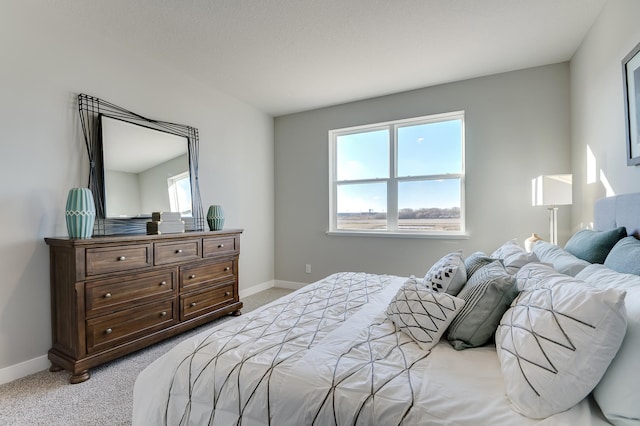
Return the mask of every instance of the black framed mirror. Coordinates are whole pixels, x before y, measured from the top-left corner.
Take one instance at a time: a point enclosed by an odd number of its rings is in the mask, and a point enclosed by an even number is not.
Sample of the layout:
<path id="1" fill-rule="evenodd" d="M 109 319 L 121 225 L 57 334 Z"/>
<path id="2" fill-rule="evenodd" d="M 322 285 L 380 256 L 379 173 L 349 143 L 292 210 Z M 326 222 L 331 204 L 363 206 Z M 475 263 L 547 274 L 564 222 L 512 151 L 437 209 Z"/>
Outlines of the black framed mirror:
<path id="1" fill-rule="evenodd" d="M 108 235 L 138 233 L 146 233 L 146 224 L 154 211 L 179 211 L 185 223 L 185 231 L 204 231 L 204 216 L 198 184 L 198 130 L 194 127 L 147 118 L 95 97 L 80 93 L 78 97 L 78 107 L 89 158 L 89 187 L 93 194 L 96 207 L 96 220 L 93 235 Z"/>

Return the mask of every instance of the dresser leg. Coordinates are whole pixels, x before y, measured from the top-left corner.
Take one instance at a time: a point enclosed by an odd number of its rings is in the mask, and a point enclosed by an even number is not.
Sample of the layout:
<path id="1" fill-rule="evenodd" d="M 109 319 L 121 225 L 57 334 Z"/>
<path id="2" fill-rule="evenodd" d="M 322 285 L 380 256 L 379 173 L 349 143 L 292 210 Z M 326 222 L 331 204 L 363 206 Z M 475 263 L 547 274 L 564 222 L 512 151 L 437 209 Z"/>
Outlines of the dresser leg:
<path id="1" fill-rule="evenodd" d="M 70 383 L 72 384 L 76 384 L 81 383 L 89 379 L 90 375 L 88 370 L 84 370 L 77 374 L 73 374 L 70 378 Z"/>
<path id="2" fill-rule="evenodd" d="M 50 372 L 58 372 L 64 370 L 64 368 L 58 365 L 52 363 L 49 369 Z"/>
<path id="3" fill-rule="evenodd" d="M 237 311 L 234 311 L 230 314 L 234 316 L 239 316 L 241 315 L 241 311 L 240 310 L 236 310 Z"/>

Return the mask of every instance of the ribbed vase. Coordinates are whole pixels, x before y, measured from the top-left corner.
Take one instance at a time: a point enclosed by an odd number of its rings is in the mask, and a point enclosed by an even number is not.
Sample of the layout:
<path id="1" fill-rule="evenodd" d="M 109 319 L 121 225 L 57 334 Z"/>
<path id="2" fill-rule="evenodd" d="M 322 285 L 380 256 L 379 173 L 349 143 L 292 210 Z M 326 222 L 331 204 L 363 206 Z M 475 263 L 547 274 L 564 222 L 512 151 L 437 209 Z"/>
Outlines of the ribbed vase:
<path id="1" fill-rule="evenodd" d="M 96 213 L 94 201 L 92 193 L 89 188 L 72 188 L 69 192 L 66 205 L 65 216 L 69 238 L 81 238 L 86 239 L 92 236 Z"/>
<path id="2" fill-rule="evenodd" d="M 221 205 L 211 205 L 208 210 L 207 217 L 207 222 L 211 231 L 219 230 L 223 229 L 225 219 L 224 216 L 224 212 Z"/>

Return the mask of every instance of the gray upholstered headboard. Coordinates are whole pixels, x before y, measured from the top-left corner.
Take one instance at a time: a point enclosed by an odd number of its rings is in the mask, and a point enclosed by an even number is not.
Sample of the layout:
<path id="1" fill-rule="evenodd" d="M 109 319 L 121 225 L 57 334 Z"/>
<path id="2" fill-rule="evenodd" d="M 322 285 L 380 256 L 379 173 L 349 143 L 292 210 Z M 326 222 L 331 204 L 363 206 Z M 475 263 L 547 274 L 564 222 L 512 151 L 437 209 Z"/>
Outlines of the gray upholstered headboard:
<path id="1" fill-rule="evenodd" d="M 608 230 L 623 226 L 626 227 L 628 235 L 632 235 L 640 239 L 640 193 L 631 193 L 618 195 L 597 200 L 594 207 L 594 230 Z"/>

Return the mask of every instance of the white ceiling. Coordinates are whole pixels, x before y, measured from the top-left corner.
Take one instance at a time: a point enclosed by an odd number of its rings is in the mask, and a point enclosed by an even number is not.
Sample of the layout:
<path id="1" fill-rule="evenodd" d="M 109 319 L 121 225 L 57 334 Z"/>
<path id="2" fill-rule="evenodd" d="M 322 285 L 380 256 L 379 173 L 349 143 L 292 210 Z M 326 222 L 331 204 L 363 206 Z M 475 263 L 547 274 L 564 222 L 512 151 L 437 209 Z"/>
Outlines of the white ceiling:
<path id="1" fill-rule="evenodd" d="M 143 172 L 171 160 L 175 160 L 180 157 L 184 157 L 184 169 L 189 170 L 188 155 L 188 139 L 183 136 L 161 131 L 103 115 L 101 123 L 103 140 L 103 163 L 106 171 L 113 171 L 136 174 Z"/>
<path id="2" fill-rule="evenodd" d="M 246 102 L 274 116 L 502 72 L 565 61 L 571 58 L 607 0 L 108 0 L 56 0 L 45 4 L 59 13 L 116 42 L 152 56 L 206 84 Z"/>

